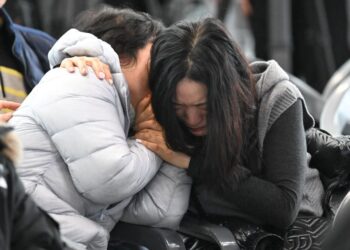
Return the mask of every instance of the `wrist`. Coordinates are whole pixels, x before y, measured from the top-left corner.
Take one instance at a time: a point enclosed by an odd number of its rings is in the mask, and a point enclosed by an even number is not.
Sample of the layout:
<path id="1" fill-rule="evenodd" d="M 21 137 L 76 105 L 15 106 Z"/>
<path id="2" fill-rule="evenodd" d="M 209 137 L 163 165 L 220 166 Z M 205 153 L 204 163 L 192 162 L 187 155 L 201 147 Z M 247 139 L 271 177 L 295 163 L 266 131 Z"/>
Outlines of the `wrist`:
<path id="1" fill-rule="evenodd" d="M 177 166 L 180 168 L 187 169 L 189 167 L 190 159 L 191 159 L 188 155 L 181 153 L 180 152 L 181 156 L 179 159 Z"/>

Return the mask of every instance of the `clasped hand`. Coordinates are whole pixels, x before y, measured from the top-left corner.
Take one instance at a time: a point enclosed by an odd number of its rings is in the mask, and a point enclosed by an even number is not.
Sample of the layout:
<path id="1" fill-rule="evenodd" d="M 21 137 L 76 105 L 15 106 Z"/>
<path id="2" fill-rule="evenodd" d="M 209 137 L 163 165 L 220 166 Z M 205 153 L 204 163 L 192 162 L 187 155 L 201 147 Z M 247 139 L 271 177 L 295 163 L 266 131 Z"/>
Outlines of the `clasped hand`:
<path id="1" fill-rule="evenodd" d="M 135 138 L 146 147 L 160 156 L 163 160 L 168 162 L 173 165 L 182 168 L 188 168 L 190 160 L 190 157 L 186 154 L 174 151 L 169 148 L 166 142 L 164 132 L 161 126 L 155 119 L 151 104 L 151 94 L 142 99 L 139 103 L 136 108 L 135 131 L 136 131 Z"/>

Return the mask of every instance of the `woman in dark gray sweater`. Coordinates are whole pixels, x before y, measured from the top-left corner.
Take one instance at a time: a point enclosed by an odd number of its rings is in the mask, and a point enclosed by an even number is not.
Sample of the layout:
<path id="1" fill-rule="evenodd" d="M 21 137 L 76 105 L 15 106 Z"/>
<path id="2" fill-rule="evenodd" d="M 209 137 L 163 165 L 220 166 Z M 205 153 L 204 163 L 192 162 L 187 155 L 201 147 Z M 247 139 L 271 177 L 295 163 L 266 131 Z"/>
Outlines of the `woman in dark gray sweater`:
<path id="1" fill-rule="evenodd" d="M 213 19 L 207 19 L 201 22 L 177 24 L 164 31 L 155 41 L 152 51 L 150 83 L 153 94 L 152 101 L 155 116 L 164 129 L 167 142 L 172 149 L 183 153 L 175 156 L 162 148 L 157 140 L 157 131 L 151 131 L 138 135 L 145 145 L 165 159 L 176 164 L 174 157 L 179 162 L 178 166 L 187 168 L 194 181 L 194 192 L 198 199 L 196 208 L 200 202 L 204 214 L 216 216 L 232 216 L 242 218 L 258 225 L 266 225 L 281 229 L 285 229 L 293 223 L 298 213 L 322 216 L 321 198 L 324 191 L 317 170 L 308 168 L 305 135 L 305 130 L 313 126 L 313 120 L 307 110 L 300 92 L 289 80 L 288 76 L 275 61 L 257 62 L 249 65 L 220 22 Z"/>

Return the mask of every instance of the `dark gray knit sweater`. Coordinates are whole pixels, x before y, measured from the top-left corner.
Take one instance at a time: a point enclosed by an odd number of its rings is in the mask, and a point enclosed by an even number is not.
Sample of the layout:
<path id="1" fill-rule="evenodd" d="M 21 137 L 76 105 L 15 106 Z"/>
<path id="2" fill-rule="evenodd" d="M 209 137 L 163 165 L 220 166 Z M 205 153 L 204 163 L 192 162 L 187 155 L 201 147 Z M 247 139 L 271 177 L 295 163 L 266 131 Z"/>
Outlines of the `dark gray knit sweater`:
<path id="1" fill-rule="evenodd" d="M 268 225 L 283 229 L 289 226 L 295 219 L 298 213 L 302 212 L 318 216 L 322 215 L 321 199 L 324 192 L 317 170 L 308 168 L 305 134 L 305 130 L 313 126 L 313 119 L 309 114 L 299 91 L 289 80 L 288 76 L 275 61 L 257 62 L 251 65 L 256 80 L 259 100 L 258 128 L 259 148 L 262 153 L 261 158 L 257 160 L 263 169 L 259 175 L 251 175 L 240 183 L 237 188 L 225 190 L 219 193 L 207 184 L 194 185 L 199 201 L 206 213 L 213 215 L 232 216 L 243 218 L 260 225 Z M 189 173 L 195 181 L 200 167 L 199 161 L 194 157 L 190 164 Z M 193 203 L 190 209 L 195 210 Z"/>

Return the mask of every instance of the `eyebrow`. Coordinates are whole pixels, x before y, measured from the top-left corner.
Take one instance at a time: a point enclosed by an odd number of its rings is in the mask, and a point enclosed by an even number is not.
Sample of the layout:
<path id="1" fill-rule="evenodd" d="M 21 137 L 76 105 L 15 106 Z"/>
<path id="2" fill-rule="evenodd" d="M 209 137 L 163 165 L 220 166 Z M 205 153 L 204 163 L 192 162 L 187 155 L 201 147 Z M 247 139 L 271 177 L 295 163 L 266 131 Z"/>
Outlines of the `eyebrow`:
<path id="1" fill-rule="evenodd" d="M 174 105 L 181 106 L 200 106 L 208 104 L 207 103 L 207 101 L 203 101 L 205 102 L 200 102 L 195 104 L 189 105 L 179 103 L 175 102 L 173 102 Z"/>

